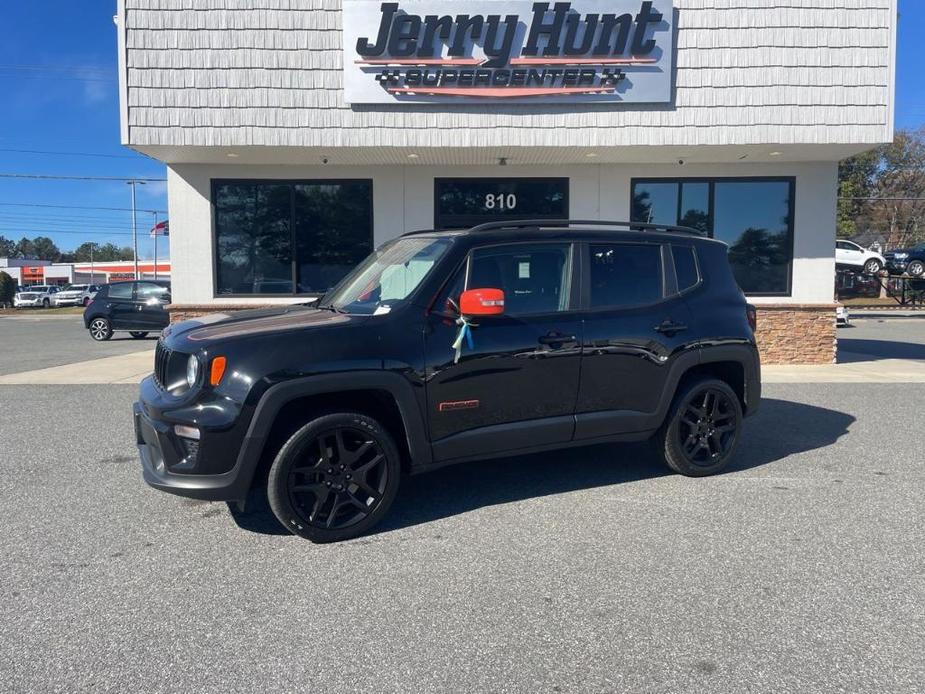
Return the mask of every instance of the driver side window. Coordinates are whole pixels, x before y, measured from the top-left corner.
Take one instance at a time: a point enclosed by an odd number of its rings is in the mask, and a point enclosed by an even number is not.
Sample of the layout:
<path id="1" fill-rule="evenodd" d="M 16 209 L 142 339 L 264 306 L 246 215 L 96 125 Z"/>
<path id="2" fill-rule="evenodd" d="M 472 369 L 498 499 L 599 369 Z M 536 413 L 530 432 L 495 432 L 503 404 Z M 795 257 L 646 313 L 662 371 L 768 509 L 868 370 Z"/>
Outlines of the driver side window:
<path id="1" fill-rule="evenodd" d="M 514 244 L 476 249 L 471 253 L 466 289 L 495 288 L 503 290 L 505 295 L 505 314 L 514 316 L 560 312 L 569 309 L 571 282 L 571 243 L 552 243 L 548 244 Z"/>

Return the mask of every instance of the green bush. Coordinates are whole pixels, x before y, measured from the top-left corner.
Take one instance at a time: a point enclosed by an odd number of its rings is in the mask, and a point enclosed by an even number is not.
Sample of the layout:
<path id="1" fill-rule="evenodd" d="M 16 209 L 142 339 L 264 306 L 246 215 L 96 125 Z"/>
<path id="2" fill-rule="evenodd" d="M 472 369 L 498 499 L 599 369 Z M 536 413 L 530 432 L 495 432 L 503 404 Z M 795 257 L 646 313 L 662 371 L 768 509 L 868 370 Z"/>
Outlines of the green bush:
<path id="1" fill-rule="evenodd" d="M 17 285 L 15 280 L 6 272 L 0 271 L 0 306 L 12 306 L 13 301 Z"/>

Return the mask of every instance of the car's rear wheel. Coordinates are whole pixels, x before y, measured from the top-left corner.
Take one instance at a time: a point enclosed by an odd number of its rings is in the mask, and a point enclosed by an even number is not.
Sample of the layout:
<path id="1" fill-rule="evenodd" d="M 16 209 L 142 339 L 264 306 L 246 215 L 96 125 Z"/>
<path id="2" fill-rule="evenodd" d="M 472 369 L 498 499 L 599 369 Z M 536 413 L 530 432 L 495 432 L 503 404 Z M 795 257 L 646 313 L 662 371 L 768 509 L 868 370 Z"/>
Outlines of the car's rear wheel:
<path id="1" fill-rule="evenodd" d="M 867 261 L 864 266 L 864 271 L 866 274 L 875 275 L 879 273 L 883 269 L 883 265 L 878 259 L 872 258 Z"/>
<path id="2" fill-rule="evenodd" d="M 714 474 L 726 467 L 732 458 L 739 442 L 743 417 L 741 405 L 737 395 L 728 384 L 717 379 L 701 379 L 688 384 L 677 395 L 667 418 L 656 436 L 656 443 L 668 466 L 673 470 L 683 475 L 699 477 Z"/>
<path id="3" fill-rule="evenodd" d="M 910 276 L 915 277 L 921 277 L 925 272 L 925 263 L 920 260 L 912 260 L 907 266 L 907 272 Z"/>
<path id="4" fill-rule="evenodd" d="M 317 543 L 340 541 L 361 535 L 378 523 L 390 508 L 400 484 L 401 470 L 400 455 L 391 435 L 375 420 L 362 414 L 345 412 L 320 416 L 304 425 L 281 447 L 269 471 L 267 491 L 271 508 L 278 519 L 290 532 Z"/>
<path id="5" fill-rule="evenodd" d="M 130 331 L 129 333 L 132 338 L 137 339 L 143 339 L 147 337 L 149 333 L 144 331 Z"/>
<path id="6" fill-rule="evenodd" d="M 110 322 L 105 318 L 99 317 L 92 320 L 89 325 L 89 331 L 92 338 L 97 341 L 108 341 L 112 336 L 113 332 Z"/>

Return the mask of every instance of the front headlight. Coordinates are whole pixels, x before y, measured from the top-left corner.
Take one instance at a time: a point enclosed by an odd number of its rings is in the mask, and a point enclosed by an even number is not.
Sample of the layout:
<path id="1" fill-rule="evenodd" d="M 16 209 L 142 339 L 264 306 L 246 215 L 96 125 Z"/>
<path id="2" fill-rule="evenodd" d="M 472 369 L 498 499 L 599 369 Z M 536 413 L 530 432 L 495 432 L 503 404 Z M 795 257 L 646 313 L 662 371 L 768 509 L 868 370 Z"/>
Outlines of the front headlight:
<path id="1" fill-rule="evenodd" d="M 908 253 L 896 253 L 895 255 L 894 253 L 894 258 L 898 260 L 903 260 L 907 258 L 908 258 Z"/>
<path id="2" fill-rule="evenodd" d="M 188 387 L 191 389 L 195 386 L 198 381 L 199 373 L 199 361 L 196 355 L 194 354 L 189 357 L 187 362 L 186 375 Z"/>

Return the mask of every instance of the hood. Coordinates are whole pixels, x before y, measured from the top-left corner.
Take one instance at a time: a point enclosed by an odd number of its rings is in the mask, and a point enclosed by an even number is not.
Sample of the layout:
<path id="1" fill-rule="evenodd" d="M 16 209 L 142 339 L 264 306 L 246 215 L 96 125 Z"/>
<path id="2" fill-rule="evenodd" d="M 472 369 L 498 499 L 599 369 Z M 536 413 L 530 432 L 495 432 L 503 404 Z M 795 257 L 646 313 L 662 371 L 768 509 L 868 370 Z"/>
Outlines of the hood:
<path id="1" fill-rule="evenodd" d="M 301 306 L 283 306 L 274 308 L 214 314 L 188 320 L 168 327 L 164 332 L 164 338 L 179 338 L 193 349 L 207 346 L 210 342 L 307 329 L 340 326 L 370 319 L 370 317 L 336 313 L 332 311 L 309 308 Z"/>
<path id="2" fill-rule="evenodd" d="M 57 295 L 60 299 L 62 297 L 65 298 L 70 298 L 77 297 L 81 296 L 84 292 L 83 290 L 75 290 L 71 291 L 66 291 L 58 292 Z"/>
<path id="3" fill-rule="evenodd" d="M 19 292 L 15 295 L 20 298 L 31 299 L 41 296 L 41 293 L 33 292 L 25 291 L 27 292 Z"/>

